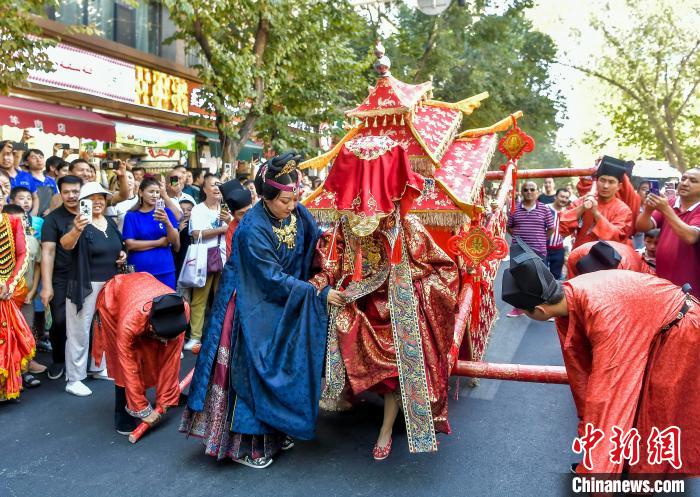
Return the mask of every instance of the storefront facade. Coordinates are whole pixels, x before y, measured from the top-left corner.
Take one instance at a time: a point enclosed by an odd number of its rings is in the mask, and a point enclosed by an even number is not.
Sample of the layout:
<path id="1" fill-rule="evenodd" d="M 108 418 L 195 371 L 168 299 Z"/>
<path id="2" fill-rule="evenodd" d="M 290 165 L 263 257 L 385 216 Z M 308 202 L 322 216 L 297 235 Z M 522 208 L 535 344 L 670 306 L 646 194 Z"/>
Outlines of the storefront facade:
<path id="1" fill-rule="evenodd" d="M 49 72 L 32 71 L 27 81 L 0 101 L 0 139 L 20 140 L 24 128 L 32 128 L 30 146 L 51 154 L 54 143 L 68 143 L 73 148 L 93 151 L 95 158 L 135 158 L 150 170 L 165 170 L 180 163 L 192 168 L 204 167 L 213 172 L 220 168 L 221 160 L 213 141 L 200 136 L 217 137 L 211 114 L 200 107 L 199 90 L 201 82 L 193 70 L 179 63 L 101 37 L 72 34 L 65 24 L 42 18 L 37 21 L 47 38 L 59 38 L 61 42 L 46 51 L 56 70 Z M 180 47 L 181 54 L 175 54 L 169 58 L 185 62 L 184 48 Z M 188 117 L 197 117 L 197 124 L 183 123 Z"/>

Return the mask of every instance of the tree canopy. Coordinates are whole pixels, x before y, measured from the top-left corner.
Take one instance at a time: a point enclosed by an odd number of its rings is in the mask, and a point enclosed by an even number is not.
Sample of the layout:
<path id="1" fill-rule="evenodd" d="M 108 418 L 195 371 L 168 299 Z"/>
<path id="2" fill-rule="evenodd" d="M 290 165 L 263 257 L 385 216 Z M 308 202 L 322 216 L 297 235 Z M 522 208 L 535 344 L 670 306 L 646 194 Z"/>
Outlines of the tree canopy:
<path id="1" fill-rule="evenodd" d="M 602 105 L 602 109 L 609 119 L 622 145 L 639 146 L 646 156 L 667 160 L 681 171 L 700 163 L 700 142 L 697 131 L 700 124 L 698 89 L 700 82 L 700 37 L 696 29 L 700 21 L 700 7 L 689 6 L 683 16 L 678 16 L 678 9 L 688 4 L 682 1 L 658 0 L 638 1 L 626 0 L 626 6 L 631 22 L 611 27 L 607 21 L 606 10 L 591 20 L 592 25 L 603 37 L 605 48 L 588 65 L 571 65 L 608 85 L 612 92 L 611 97 Z M 594 133 L 589 137 L 594 140 L 598 138 Z"/>
<path id="2" fill-rule="evenodd" d="M 41 38 L 41 31 L 32 18 L 31 13 L 40 13 L 49 2 L 45 0 L 0 0 L 0 94 L 7 94 L 11 87 L 21 85 L 27 78 L 30 70 L 53 71 L 53 66 L 46 52 L 46 48 L 53 45 L 54 41 Z"/>
<path id="3" fill-rule="evenodd" d="M 514 1 L 500 13 L 487 13 L 503 3 L 484 0 L 463 7 L 454 2 L 440 16 L 429 16 L 401 4 L 393 20 L 396 31 L 385 44 L 388 50 L 396 76 L 411 82 L 426 81 L 431 75 L 434 81 L 435 97 L 447 101 L 456 101 L 487 90 L 490 95 L 474 113 L 465 119 L 465 127 L 487 126 L 520 109 L 525 114 L 519 125 L 536 139 L 537 146 L 533 153 L 524 157 L 520 164 L 526 167 L 561 167 L 566 161 L 564 156 L 554 148 L 554 143 L 557 127 L 557 113 L 564 110 L 561 96 L 553 90 L 549 69 L 556 59 L 556 46 L 549 36 L 535 30 L 524 14 L 533 4 L 529 1 Z"/>
<path id="4" fill-rule="evenodd" d="M 334 2 L 319 0 L 216 0 L 164 0 L 178 29 L 175 37 L 184 40 L 190 50 L 200 55 L 202 61 L 198 68 L 204 83 L 203 97 L 211 109 L 217 112 L 217 125 L 224 149 L 224 160 L 230 161 L 236 157 L 241 146 L 254 132 L 277 149 L 289 148 L 309 149 L 303 129 L 337 121 L 342 118 L 342 111 L 352 105 L 366 89 L 370 47 L 365 40 L 371 37 L 365 22 L 346 0 Z M 362 42 L 360 54 L 356 50 L 358 37 Z"/>

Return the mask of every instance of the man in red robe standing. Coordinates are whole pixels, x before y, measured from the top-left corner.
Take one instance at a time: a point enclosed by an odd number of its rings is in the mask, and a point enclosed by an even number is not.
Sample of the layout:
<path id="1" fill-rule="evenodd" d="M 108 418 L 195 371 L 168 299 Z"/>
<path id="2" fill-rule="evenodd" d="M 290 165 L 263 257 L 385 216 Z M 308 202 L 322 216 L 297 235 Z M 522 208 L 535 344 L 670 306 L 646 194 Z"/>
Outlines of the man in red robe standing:
<path id="1" fill-rule="evenodd" d="M 97 364 L 106 355 L 108 374 L 115 380 L 115 423 L 118 433 L 127 435 L 138 425 L 137 418 L 152 425 L 159 421 L 160 415 L 145 396 L 147 388 L 156 387 L 156 402 L 163 412 L 179 403 L 180 392 L 179 385 L 180 357 L 184 335 L 189 319 L 189 306 L 181 297 L 148 273 L 132 273 L 116 276 L 107 282 L 97 297 L 95 327 L 93 335 L 93 356 Z"/>
<path id="2" fill-rule="evenodd" d="M 600 163 L 596 176 L 596 194 L 590 193 L 576 200 L 569 209 L 560 213 L 560 234 L 564 237 L 570 235 L 575 235 L 574 248 L 587 242 L 601 240 L 621 242 L 626 242 L 632 234 L 633 224 L 632 211 L 624 201 L 616 196 L 625 175 L 625 169 L 605 160 Z"/>
<path id="3" fill-rule="evenodd" d="M 572 251 L 567 262 L 567 273 L 569 279 L 579 275 L 596 271 L 614 269 L 624 269 L 649 274 L 654 274 L 653 268 L 647 264 L 641 253 L 636 251 L 629 245 L 617 242 L 607 241 L 589 242 L 580 246 Z"/>
<path id="4" fill-rule="evenodd" d="M 590 429 L 599 430 L 601 437 L 576 468 L 577 473 L 620 474 L 625 468 L 631 473 L 671 473 L 700 474 L 700 426 L 696 414 L 700 406 L 700 367 L 696 359 L 700 350 L 700 307 L 696 299 L 674 284 L 651 275 L 623 270 L 612 270 L 581 275 L 562 284 L 556 281 L 538 257 L 523 243 L 521 249 L 511 256 L 511 268 L 505 271 L 503 279 L 503 300 L 526 311 L 530 318 L 542 321 L 555 317 L 568 377 L 580 421 L 579 437 L 590 435 Z M 625 459 L 613 462 L 611 453 L 616 447 L 614 426 L 626 435 L 635 427 L 640 435 L 638 463 L 632 465 Z M 675 461 L 660 459 L 653 453 L 658 433 L 675 427 L 681 431 L 675 447 L 678 453 Z"/>

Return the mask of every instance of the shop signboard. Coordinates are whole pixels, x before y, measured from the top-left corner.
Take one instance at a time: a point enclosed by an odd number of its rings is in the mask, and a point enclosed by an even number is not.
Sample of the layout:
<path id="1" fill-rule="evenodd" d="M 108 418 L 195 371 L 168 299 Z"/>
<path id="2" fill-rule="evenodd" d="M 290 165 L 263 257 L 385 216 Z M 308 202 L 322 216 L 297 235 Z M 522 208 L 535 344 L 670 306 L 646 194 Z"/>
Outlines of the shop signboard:
<path id="1" fill-rule="evenodd" d="M 183 78 L 64 44 L 60 43 L 55 46 L 47 48 L 47 54 L 54 67 L 54 71 L 48 72 L 31 70 L 27 81 L 44 85 L 87 94 L 108 99 L 175 113 L 185 116 L 190 114 L 191 87 L 199 86 Z M 206 116 L 206 111 L 200 108 L 199 112 Z"/>
<path id="2" fill-rule="evenodd" d="M 136 98 L 135 76 L 135 68 L 133 64 L 60 43 L 55 46 L 47 48 L 47 54 L 54 66 L 54 71 L 46 72 L 33 70 L 29 71 L 28 81 L 44 85 L 88 94 L 113 100 L 130 103 L 134 103 Z"/>
<path id="3" fill-rule="evenodd" d="M 135 145 L 159 149 L 168 149 L 186 151 L 195 151 L 195 135 L 188 133 L 121 122 L 115 122 L 116 136 L 116 141 L 119 143 Z"/>

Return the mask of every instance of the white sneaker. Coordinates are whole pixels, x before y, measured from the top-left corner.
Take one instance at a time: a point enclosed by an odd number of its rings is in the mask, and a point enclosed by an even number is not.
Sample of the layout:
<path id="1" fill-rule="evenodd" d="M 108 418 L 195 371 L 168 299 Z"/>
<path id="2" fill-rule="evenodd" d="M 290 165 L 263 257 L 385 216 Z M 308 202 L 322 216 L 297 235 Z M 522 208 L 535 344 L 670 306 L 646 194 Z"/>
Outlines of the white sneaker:
<path id="1" fill-rule="evenodd" d="M 194 339 L 189 339 L 185 344 L 183 348 L 185 350 L 190 351 L 197 345 L 201 344 L 200 340 Z"/>
<path id="2" fill-rule="evenodd" d="M 65 387 L 65 391 L 72 394 L 77 396 L 82 397 L 88 396 L 92 394 L 92 391 L 85 384 L 80 381 L 69 381 Z"/>
<path id="3" fill-rule="evenodd" d="M 114 381 L 112 380 L 114 379 L 109 377 L 106 369 L 104 369 L 104 370 L 96 372 L 90 372 L 89 374 L 92 379 Z"/>

